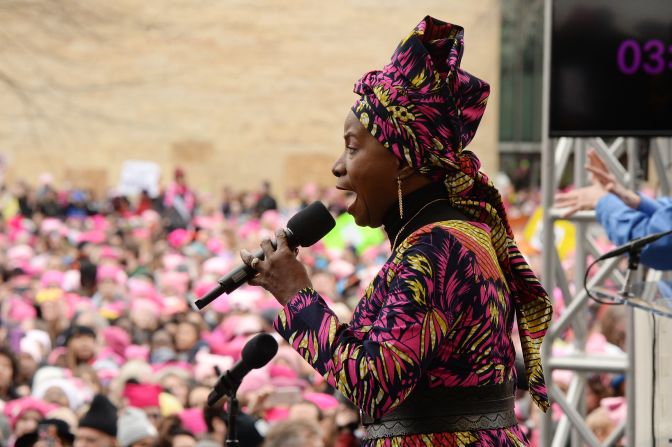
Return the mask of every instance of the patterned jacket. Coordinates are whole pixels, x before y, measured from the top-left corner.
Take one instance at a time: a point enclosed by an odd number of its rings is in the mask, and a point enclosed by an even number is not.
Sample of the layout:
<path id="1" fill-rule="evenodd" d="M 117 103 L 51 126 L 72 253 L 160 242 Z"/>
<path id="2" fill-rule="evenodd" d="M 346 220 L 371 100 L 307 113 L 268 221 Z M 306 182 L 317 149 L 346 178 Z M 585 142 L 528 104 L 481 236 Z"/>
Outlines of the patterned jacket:
<path id="1" fill-rule="evenodd" d="M 280 313 L 275 323 L 276 330 L 333 386 L 371 417 L 379 417 L 397 407 L 421 380 L 427 380 L 431 387 L 459 387 L 498 384 L 515 379 L 515 352 L 511 336 L 515 311 L 506 280 L 497 260 L 487 225 L 474 222 L 447 220 L 426 225 L 412 233 L 394 252 L 369 286 L 354 312 L 350 325 L 342 324 L 314 289 L 304 289 L 294 296 Z M 449 432 L 366 440 L 365 446 L 525 446 L 528 442 L 518 427 L 468 432 Z"/>

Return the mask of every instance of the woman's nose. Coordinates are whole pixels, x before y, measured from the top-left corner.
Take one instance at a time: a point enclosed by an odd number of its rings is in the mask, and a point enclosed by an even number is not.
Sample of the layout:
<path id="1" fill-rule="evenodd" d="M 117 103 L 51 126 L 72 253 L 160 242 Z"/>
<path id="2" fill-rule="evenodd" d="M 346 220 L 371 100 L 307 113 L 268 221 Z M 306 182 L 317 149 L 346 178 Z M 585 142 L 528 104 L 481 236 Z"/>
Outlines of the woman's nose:
<path id="1" fill-rule="evenodd" d="M 345 174 L 345 167 L 343 161 L 343 153 L 334 163 L 332 167 L 332 174 L 337 177 L 339 177 Z"/>

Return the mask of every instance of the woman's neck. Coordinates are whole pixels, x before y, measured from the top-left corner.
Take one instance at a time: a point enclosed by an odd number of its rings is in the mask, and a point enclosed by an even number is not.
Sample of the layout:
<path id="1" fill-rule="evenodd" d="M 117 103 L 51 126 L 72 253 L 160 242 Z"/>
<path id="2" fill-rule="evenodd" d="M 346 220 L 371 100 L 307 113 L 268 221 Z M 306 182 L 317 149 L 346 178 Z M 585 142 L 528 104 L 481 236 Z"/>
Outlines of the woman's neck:
<path id="1" fill-rule="evenodd" d="M 428 212 L 433 215 L 434 214 L 430 208 L 435 208 L 427 205 L 438 200 L 437 205 L 440 203 L 446 208 L 447 204 L 448 193 L 444 184 L 440 182 L 434 182 L 421 187 L 403 196 L 403 217 L 400 217 L 398 200 L 391 206 L 386 213 L 383 219 L 383 225 L 391 244 L 396 239 L 403 235 L 398 234 L 403 230 L 404 233 L 411 232 L 415 229 L 417 224 L 427 219 L 417 220 L 417 214 Z M 446 199 L 446 202 L 441 201 L 440 199 Z M 422 208 L 427 206 L 427 210 Z"/>

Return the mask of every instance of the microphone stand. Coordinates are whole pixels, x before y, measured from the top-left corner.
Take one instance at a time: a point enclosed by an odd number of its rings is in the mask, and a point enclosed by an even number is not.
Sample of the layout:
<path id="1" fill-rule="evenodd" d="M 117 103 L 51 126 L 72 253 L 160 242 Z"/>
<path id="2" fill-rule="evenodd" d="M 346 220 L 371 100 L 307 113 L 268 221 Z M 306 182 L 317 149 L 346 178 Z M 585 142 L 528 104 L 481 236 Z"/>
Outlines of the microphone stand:
<path id="1" fill-rule="evenodd" d="M 230 376 L 230 371 L 228 370 L 222 374 L 217 366 L 215 366 L 215 370 L 220 377 L 220 380 L 226 385 L 227 393 L 226 393 L 229 399 L 229 406 L 227 428 L 227 436 L 225 444 L 227 446 L 239 446 L 239 442 L 237 432 L 237 417 L 239 410 L 239 402 L 236 396 L 238 387 Z"/>
<path id="2" fill-rule="evenodd" d="M 226 446 L 239 446 L 239 442 L 237 434 L 237 416 L 239 409 L 239 403 L 236 396 L 236 390 L 232 390 L 229 394 L 229 409 L 228 422 L 227 433 Z"/>
<path id="3" fill-rule="evenodd" d="M 620 294 L 626 302 L 626 321 L 627 326 L 626 335 L 626 349 L 627 367 L 625 372 L 627 403 L 628 407 L 626 417 L 626 430 L 628 438 L 635 439 L 636 421 L 635 411 L 636 403 L 634 397 L 636 390 L 635 382 L 636 378 L 634 361 L 635 361 L 634 351 L 636 347 L 635 338 L 635 319 L 634 308 L 627 304 L 628 299 L 634 296 L 633 290 L 633 285 L 639 265 L 640 261 L 642 247 L 634 247 L 628 251 L 628 265 L 624 284 L 621 289 Z"/>
<path id="4" fill-rule="evenodd" d="M 634 278 L 639 266 L 641 255 L 641 248 L 634 248 L 629 251 L 628 265 L 626 274 L 625 281 L 620 292 L 619 293 L 626 299 L 633 296 L 632 290 L 633 286 Z"/>

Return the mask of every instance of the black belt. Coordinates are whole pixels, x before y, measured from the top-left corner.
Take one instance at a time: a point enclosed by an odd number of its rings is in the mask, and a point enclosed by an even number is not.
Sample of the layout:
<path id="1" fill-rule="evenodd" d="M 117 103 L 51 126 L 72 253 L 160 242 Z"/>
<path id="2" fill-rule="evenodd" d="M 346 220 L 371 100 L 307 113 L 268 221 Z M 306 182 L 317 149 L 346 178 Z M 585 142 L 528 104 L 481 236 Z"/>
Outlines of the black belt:
<path id="1" fill-rule="evenodd" d="M 389 413 L 379 418 L 372 418 L 362 412 L 362 422 L 366 430 L 366 438 L 370 439 L 432 433 L 474 431 L 480 430 L 506 428 L 517 424 L 514 409 L 514 382 L 474 387 L 430 388 L 425 385 L 420 385 L 396 408 Z"/>

